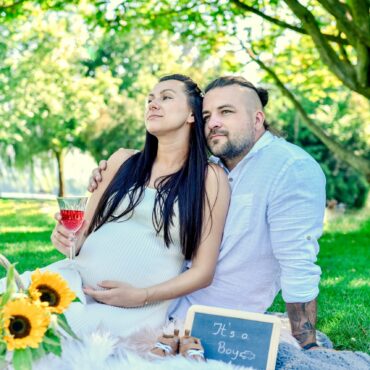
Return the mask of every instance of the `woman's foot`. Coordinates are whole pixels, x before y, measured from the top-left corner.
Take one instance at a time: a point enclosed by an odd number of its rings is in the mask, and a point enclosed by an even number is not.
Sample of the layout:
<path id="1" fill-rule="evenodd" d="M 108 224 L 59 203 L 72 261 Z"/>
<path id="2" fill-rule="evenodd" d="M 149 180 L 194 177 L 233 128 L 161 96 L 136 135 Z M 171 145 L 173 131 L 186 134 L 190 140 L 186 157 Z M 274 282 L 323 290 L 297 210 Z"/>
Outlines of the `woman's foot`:
<path id="1" fill-rule="evenodd" d="M 185 330 L 185 334 L 184 336 L 180 338 L 179 349 L 179 353 L 183 356 L 189 359 L 192 359 L 198 361 L 204 362 L 205 360 L 204 353 L 204 349 L 199 339 L 194 337 L 190 336 L 190 332 L 189 330 Z"/>
<path id="2" fill-rule="evenodd" d="M 175 329 L 173 334 L 164 334 L 160 336 L 157 340 L 156 344 L 154 346 L 150 351 L 150 353 L 156 356 L 163 357 L 168 356 L 172 356 L 177 354 L 179 349 L 179 330 Z"/>

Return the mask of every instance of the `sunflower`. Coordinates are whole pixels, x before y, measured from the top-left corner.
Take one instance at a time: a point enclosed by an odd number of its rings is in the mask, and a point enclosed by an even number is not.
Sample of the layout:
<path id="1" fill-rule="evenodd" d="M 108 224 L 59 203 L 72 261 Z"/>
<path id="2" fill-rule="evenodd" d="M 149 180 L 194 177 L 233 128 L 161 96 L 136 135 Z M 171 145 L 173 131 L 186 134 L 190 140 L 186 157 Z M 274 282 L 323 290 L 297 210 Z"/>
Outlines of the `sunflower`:
<path id="1" fill-rule="evenodd" d="M 76 297 L 74 292 L 70 290 L 68 284 L 59 274 L 48 271 L 42 272 L 38 269 L 31 275 L 31 283 L 29 287 L 29 293 L 32 299 L 48 304 L 47 309 L 53 313 L 62 313 Z"/>
<path id="2" fill-rule="evenodd" d="M 50 314 L 46 312 L 42 306 L 34 304 L 25 298 L 8 301 L 3 309 L 4 334 L 4 339 L 7 343 L 8 350 L 20 349 L 28 347 L 37 348 L 42 340 L 50 321 Z"/>

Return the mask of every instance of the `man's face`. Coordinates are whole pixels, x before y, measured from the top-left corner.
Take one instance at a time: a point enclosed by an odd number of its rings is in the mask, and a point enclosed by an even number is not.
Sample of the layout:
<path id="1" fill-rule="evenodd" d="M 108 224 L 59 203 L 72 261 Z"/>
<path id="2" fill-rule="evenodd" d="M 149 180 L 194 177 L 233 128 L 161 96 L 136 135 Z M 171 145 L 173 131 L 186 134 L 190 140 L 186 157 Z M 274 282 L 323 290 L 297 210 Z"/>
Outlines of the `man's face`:
<path id="1" fill-rule="evenodd" d="M 256 141 L 262 134 L 264 117 L 260 106 L 260 102 L 258 96 L 253 90 L 237 85 L 232 85 L 213 89 L 206 93 L 203 104 L 203 115 L 205 123 L 205 133 L 208 146 L 214 155 L 220 157 L 229 168 L 233 168 L 250 150 Z"/>

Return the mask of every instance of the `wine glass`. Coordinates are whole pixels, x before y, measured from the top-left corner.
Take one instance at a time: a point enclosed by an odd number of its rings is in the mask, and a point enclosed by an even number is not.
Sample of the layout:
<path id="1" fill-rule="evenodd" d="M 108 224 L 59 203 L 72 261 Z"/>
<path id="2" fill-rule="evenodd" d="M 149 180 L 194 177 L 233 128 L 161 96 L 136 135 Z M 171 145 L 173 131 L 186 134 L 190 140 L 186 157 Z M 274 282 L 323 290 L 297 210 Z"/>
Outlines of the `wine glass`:
<path id="1" fill-rule="evenodd" d="M 61 222 L 64 227 L 73 232 L 72 243 L 70 250 L 69 258 L 72 260 L 75 258 L 76 252 L 76 238 L 75 233 L 79 230 L 82 225 L 84 218 L 84 214 L 87 201 L 88 197 L 82 196 L 75 196 L 71 197 L 57 197 L 61 215 Z"/>

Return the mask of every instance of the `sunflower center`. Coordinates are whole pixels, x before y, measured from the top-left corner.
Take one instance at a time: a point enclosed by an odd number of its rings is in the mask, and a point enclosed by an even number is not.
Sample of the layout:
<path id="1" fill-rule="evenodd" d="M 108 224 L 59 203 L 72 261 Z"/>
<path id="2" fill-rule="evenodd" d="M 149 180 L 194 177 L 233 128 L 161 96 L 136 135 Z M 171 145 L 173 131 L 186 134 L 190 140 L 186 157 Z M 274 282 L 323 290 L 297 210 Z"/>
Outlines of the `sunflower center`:
<path id="1" fill-rule="evenodd" d="M 9 331 L 16 339 L 21 338 L 28 336 L 31 330 L 31 326 L 30 322 L 27 317 L 26 317 L 18 315 L 13 317 L 10 320 Z"/>
<path id="2" fill-rule="evenodd" d="M 57 291 L 46 285 L 40 285 L 36 288 L 41 294 L 40 298 L 41 302 L 47 302 L 50 306 L 54 307 L 59 305 L 60 300 L 60 296 Z"/>

